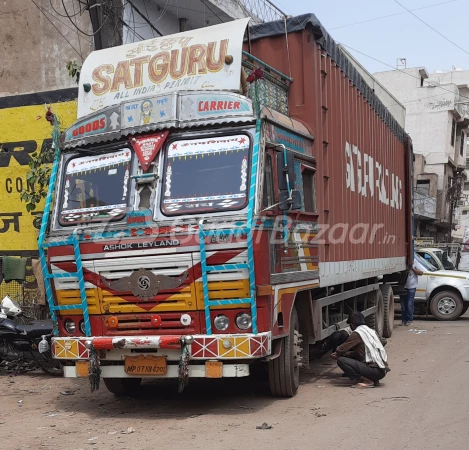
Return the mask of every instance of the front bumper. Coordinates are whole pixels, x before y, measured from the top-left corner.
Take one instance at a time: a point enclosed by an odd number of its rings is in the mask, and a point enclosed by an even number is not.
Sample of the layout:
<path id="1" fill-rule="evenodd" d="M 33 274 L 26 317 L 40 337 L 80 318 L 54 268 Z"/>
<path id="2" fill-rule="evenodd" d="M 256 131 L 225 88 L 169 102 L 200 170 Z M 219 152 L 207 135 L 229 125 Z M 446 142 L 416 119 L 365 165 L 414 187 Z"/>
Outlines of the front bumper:
<path id="1" fill-rule="evenodd" d="M 185 335 L 135 337 L 124 336 L 120 337 L 52 337 L 52 353 L 54 358 L 66 360 L 87 360 L 90 356 L 89 350 L 92 344 L 96 350 L 108 352 L 106 359 L 122 359 L 127 355 L 132 355 L 132 350 L 138 350 L 140 354 L 143 350 L 148 349 L 151 353 L 155 349 L 162 349 L 161 355 L 167 352 L 170 360 L 180 355 L 180 350 L 185 343 L 188 347 L 191 360 L 213 360 L 256 359 L 265 357 L 271 354 L 271 331 L 257 334 L 226 334 L 185 336 Z M 112 358 L 113 352 L 117 358 Z"/>

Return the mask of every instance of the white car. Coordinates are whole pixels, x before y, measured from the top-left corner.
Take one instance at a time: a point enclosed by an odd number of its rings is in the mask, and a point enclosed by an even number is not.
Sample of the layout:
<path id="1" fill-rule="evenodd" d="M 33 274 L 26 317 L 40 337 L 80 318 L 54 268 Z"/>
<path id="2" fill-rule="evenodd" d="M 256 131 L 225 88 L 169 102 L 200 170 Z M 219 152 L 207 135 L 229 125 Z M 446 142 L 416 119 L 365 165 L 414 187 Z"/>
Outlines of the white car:
<path id="1" fill-rule="evenodd" d="M 415 253 L 414 258 L 414 265 L 425 273 L 418 277 L 418 285 L 416 290 L 415 303 L 416 314 L 418 314 L 430 312 L 433 316 L 439 320 L 454 320 L 466 312 L 469 306 L 469 273 L 460 271 L 448 270 L 438 270 L 419 255 Z"/>

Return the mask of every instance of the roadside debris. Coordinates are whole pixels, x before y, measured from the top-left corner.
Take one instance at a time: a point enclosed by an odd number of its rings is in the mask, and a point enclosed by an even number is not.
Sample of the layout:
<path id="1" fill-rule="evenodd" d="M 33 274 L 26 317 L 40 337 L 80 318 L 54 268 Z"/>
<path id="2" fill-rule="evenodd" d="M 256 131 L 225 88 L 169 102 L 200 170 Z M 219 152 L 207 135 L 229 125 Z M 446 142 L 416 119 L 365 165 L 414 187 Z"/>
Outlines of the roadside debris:
<path id="1" fill-rule="evenodd" d="M 128 427 L 128 428 L 121 431 L 121 434 L 131 434 L 135 432 L 136 430 L 132 427 Z"/>
<path id="2" fill-rule="evenodd" d="M 265 422 L 260 426 L 256 426 L 256 429 L 260 429 L 265 430 L 272 429 L 273 427 L 269 425 Z"/>
<path id="3" fill-rule="evenodd" d="M 67 390 L 65 391 L 61 391 L 60 394 L 63 395 L 74 395 L 75 393 L 76 392 L 71 390 Z"/>
<path id="4" fill-rule="evenodd" d="M 407 331 L 417 334 L 422 334 L 427 333 L 427 330 L 420 329 L 414 328 L 416 329 L 410 329 Z"/>

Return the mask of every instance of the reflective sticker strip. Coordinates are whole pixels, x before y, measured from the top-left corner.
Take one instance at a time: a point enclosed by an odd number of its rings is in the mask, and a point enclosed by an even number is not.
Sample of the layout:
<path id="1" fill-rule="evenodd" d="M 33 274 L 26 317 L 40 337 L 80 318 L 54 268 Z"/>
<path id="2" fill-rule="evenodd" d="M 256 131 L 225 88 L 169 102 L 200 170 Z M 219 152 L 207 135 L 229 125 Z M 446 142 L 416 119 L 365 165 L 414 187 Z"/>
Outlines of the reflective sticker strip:
<path id="1" fill-rule="evenodd" d="M 467 279 L 467 277 L 463 276 L 448 275 L 442 274 L 436 274 L 432 272 L 428 272 L 430 273 L 423 273 L 423 276 L 438 277 L 442 277 L 458 279 Z"/>
<path id="2" fill-rule="evenodd" d="M 232 359 L 236 358 L 243 359 L 259 358 L 267 356 L 271 353 L 271 332 L 265 332 L 255 335 L 251 334 L 245 335 L 198 335 L 194 336 L 194 341 L 191 345 L 191 359 Z"/>

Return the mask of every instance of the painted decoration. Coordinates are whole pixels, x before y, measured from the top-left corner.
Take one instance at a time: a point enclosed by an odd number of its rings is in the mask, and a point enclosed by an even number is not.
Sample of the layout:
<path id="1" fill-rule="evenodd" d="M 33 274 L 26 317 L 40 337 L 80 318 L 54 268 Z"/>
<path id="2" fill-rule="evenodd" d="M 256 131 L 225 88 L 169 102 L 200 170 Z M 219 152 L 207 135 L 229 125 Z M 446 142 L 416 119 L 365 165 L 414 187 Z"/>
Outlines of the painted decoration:
<path id="1" fill-rule="evenodd" d="M 289 150 L 299 153 L 308 155 L 312 155 L 312 140 L 306 138 L 300 135 L 288 130 L 284 128 L 273 124 L 269 122 L 265 122 L 265 129 L 264 127 L 266 139 L 271 142 L 282 144 Z"/>
<path id="2" fill-rule="evenodd" d="M 225 93 L 188 93 L 179 98 L 180 105 L 179 110 L 179 119 L 183 121 L 206 120 L 216 117 L 253 116 L 252 104 L 250 100 L 243 96 L 237 94 Z"/>
<path id="3" fill-rule="evenodd" d="M 164 131 L 164 132 L 152 135 L 147 135 L 143 137 L 132 138 L 130 142 L 137 156 L 144 171 L 146 171 L 155 158 L 159 152 L 169 133 L 169 131 Z"/>
<path id="4" fill-rule="evenodd" d="M 118 104 L 126 100 L 135 100 L 152 95 L 165 94 L 180 90 L 239 90 L 243 38 L 249 19 L 242 19 L 213 26 L 97 51 L 92 52 L 85 61 L 81 71 L 78 104 L 78 117 L 82 117 L 109 106 Z M 91 86 L 91 91 L 85 92 L 83 86 L 88 82 Z M 225 62 L 225 56 L 232 56 L 231 65 Z"/>
<path id="5" fill-rule="evenodd" d="M 122 106 L 122 114 L 123 118 L 122 127 L 123 129 L 146 126 L 150 124 L 171 122 L 175 120 L 176 110 L 176 101 L 174 95 L 161 95 L 154 97 L 150 97 L 140 100 L 129 102 L 125 102 Z"/>
<path id="6" fill-rule="evenodd" d="M 117 107 L 108 109 L 100 114 L 97 114 L 80 121 L 78 121 L 65 131 L 65 141 L 72 141 L 91 136 L 112 132 L 120 131 L 121 126 L 120 119 L 121 116 L 119 107 Z"/>

